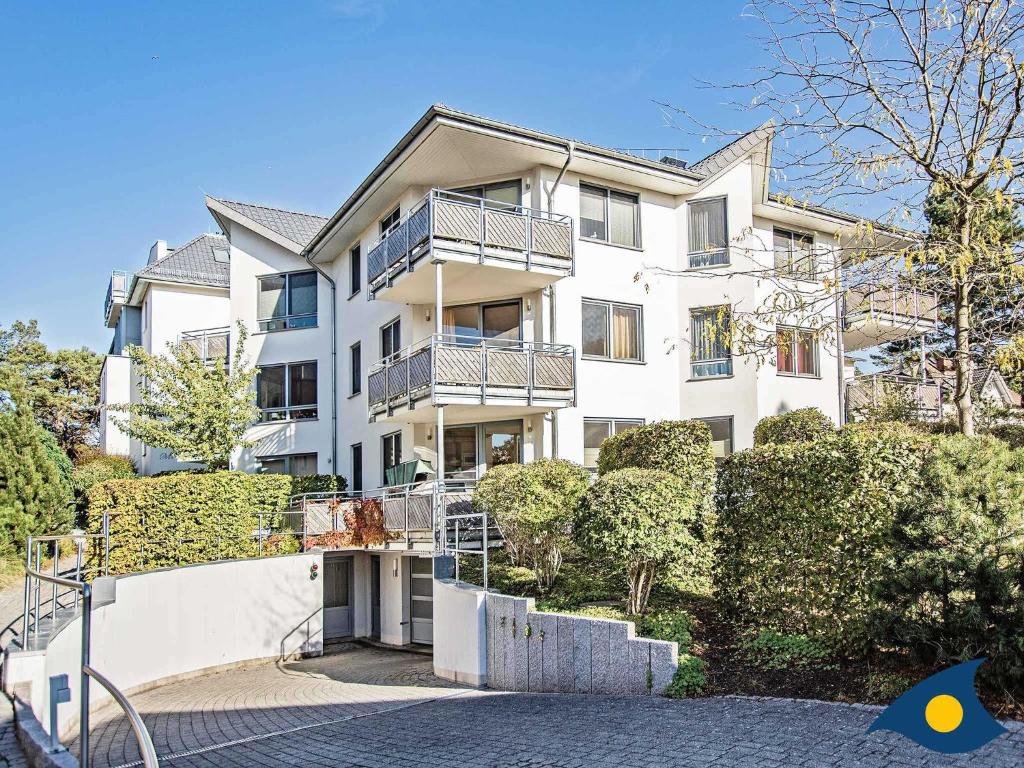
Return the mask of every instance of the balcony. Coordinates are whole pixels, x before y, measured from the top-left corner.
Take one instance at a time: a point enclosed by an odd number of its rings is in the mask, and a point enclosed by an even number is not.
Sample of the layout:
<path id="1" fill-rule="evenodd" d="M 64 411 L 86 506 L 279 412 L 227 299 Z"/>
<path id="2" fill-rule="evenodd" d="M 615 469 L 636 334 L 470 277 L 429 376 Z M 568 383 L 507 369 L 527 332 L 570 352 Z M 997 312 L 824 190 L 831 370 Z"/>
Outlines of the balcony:
<path id="1" fill-rule="evenodd" d="M 180 333 L 179 344 L 192 350 L 198 358 L 202 360 L 208 365 L 212 365 L 218 361 L 228 364 L 230 328 L 225 327 Z"/>
<path id="2" fill-rule="evenodd" d="M 131 281 L 131 274 L 124 271 L 115 270 L 112 273 L 107 292 L 104 307 L 104 319 L 106 326 L 111 328 L 116 326 L 119 318 L 121 309 L 128 299 L 128 291 Z"/>
<path id="3" fill-rule="evenodd" d="M 905 415 L 907 411 L 916 418 L 924 420 L 942 420 L 942 388 L 940 383 L 924 382 L 916 378 L 890 374 L 873 374 L 854 378 L 846 382 L 846 408 L 848 420 L 853 421 L 864 418 L 869 415 L 892 411 L 892 417 Z"/>
<path id="4" fill-rule="evenodd" d="M 864 286 L 848 290 L 844 297 L 844 347 L 846 351 L 856 351 L 897 340 L 921 335 L 933 329 L 938 321 L 938 300 L 936 294 L 897 286 Z"/>
<path id="5" fill-rule="evenodd" d="M 572 405 L 575 398 L 575 354 L 573 346 L 449 335 L 435 335 L 371 367 L 368 375 L 369 419 L 427 422 L 436 418 L 429 406 L 456 406 L 450 413 L 453 419 L 491 416 L 478 412 L 481 406 L 501 409 L 499 415 L 509 417 L 541 412 Z"/>
<path id="6" fill-rule="evenodd" d="M 367 259 L 367 276 L 370 297 L 412 304 L 431 303 L 436 295 L 433 270 L 416 269 L 429 263 L 429 256 L 445 260 L 446 301 L 471 301 L 538 290 L 563 277 L 574 274 L 573 225 L 571 217 L 553 214 L 475 197 L 435 189 L 370 250 Z"/>

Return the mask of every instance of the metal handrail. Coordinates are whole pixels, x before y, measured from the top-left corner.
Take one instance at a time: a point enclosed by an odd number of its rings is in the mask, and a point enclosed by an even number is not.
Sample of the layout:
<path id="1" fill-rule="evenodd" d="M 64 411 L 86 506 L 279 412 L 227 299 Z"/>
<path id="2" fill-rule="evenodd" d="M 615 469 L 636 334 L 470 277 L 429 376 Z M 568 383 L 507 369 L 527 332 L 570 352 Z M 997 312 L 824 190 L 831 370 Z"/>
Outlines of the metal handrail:
<path id="1" fill-rule="evenodd" d="M 89 768 L 90 763 L 89 748 L 89 681 L 92 676 L 110 693 L 129 719 L 136 737 L 145 768 L 158 768 L 159 763 L 152 740 L 138 712 L 117 688 L 108 680 L 97 672 L 90 664 L 91 642 L 92 587 L 88 583 L 40 572 L 26 567 L 26 578 L 74 589 L 81 594 L 81 607 L 82 614 L 80 683 L 79 750 L 79 763 L 82 768 Z M 52 540 L 58 540 L 63 537 L 40 537 Z"/>

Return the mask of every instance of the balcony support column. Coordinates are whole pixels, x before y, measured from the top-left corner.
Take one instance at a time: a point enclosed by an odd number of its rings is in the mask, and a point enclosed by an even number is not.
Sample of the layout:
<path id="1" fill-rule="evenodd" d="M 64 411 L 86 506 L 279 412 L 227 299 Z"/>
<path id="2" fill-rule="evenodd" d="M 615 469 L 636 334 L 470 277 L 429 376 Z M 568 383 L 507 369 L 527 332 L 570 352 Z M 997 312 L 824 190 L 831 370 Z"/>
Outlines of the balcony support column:
<path id="1" fill-rule="evenodd" d="M 443 274 L 444 260 L 434 260 L 435 270 L 435 332 L 439 335 L 443 333 Z"/>

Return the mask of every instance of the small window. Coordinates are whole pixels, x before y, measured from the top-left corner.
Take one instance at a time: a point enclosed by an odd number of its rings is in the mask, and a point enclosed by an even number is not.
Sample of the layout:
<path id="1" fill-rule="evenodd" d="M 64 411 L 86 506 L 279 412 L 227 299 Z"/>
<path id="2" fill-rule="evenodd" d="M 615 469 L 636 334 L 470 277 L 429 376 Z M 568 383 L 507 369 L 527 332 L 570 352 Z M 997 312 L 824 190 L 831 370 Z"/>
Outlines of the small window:
<path id="1" fill-rule="evenodd" d="M 402 462 L 402 447 L 401 443 L 402 437 L 401 431 L 382 436 L 382 465 L 383 483 L 385 486 L 389 485 L 388 475 L 388 471 Z"/>
<path id="2" fill-rule="evenodd" d="M 775 271 L 779 274 L 800 278 L 815 279 L 817 271 L 817 262 L 812 235 L 777 229 L 773 231 Z"/>
<path id="3" fill-rule="evenodd" d="M 350 384 L 350 395 L 355 395 L 361 393 L 361 383 L 362 379 L 361 364 L 361 343 L 357 342 L 350 347 L 350 371 L 351 375 Z"/>
<path id="4" fill-rule="evenodd" d="M 268 422 L 290 420 L 315 419 L 318 415 L 317 404 L 317 362 L 308 362 L 260 367 L 257 379 L 257 404 L 261 411 L 261 421 Z"/>
<path id="5" fill-rule="evenodd" d="M 694 379 L 731 376 L 733 371 L 731 353 L 731 309 L 727 306 L 717 306 L 691 310 L 691 377 Z"/>
<path id="6" fill-rule="evenodd" d="M 361 249 L 358 244 L 350 250 L 350 296 L 356 295 L 361 289 Z"/>
<path id="7" fill-rule="evenodd" d="M 733 416 L 722 417 L 702 418 L 696 419 L 707 424 L 711 430 L 713 451 L 716 462 L 720 462 L 733 453 Z"/>
<path id="8" fill-rule="evenodd" d="M 384 239 L 399 226 L 400 220 L 400 207 L 396 207 L 392 212 L 380 220 L 379 225 L 380 238 Z"/>
<path id="9" fill-rule="evenodd" d="M 258 471 L 268 474 L 283 474 L 298 477 L 317 474 L 318 464 L 318 457 L 316 453 L 307 453 L 257 458 Z"/>
<path id="10" fill-rule="evenodd" d="M 642 310 L 640 306 L 587 299 L 582 302 L 583 352 L 585 357 L 638 362 L 642 360 Z"/>
<path id="11" fill-rule="evenodd" d="M 813 331 L 805 329 L 780 327 L 777 332 L 777 371 L 783 374 L 799 376 L 816 377 L 820 375 L 819 368 L 818 345 Z"/>
<path id="12" fill-rule="evenodd" d="M 351 445 L 351 460 L 350 487 L 353 492 L 361 492 L 363 488 L 363 468 L 362 445 L 361 443 Z"/>
<path id="13" fill-rule="evenodd" d="M 730 261 L 728 244 L 727 209 L 725 197 L 711 200 L 693 201 L 688 204 L 688 244 L 689 266 L 693 268 L 700 268 L 729 265 Z"/>
<path id="14" fill-rule="evenodd" d="M 580 233 L 582 237 L 610 242 L 611 244 L 640 248 L 639 195 L 617 191 L 580 183 Z"/>
<path id="15" fill-rule="evenodd" d="M 601 444 L 607 437 L 644 424 L 644 419 L 608 419 L 584 418 L 584 467 L 590 470 L 597 470 L 599 452 Z"/>
<path id="16" fill-rule="evenodd" d="M 391 360 L 397 357 L 401 350 L 401 326 L 400 317 L 381 327 L 380 332 L 380 343 L 381 359 L 385 361 Z"/>
<path id="17" fill-rule="evenodd" d="M 274 331 L 315 326 L 317 322 L 317 276 L 315 271 L 309 271 L 266 276 L 258 278 L 257 318 L 259 331 Z"/>

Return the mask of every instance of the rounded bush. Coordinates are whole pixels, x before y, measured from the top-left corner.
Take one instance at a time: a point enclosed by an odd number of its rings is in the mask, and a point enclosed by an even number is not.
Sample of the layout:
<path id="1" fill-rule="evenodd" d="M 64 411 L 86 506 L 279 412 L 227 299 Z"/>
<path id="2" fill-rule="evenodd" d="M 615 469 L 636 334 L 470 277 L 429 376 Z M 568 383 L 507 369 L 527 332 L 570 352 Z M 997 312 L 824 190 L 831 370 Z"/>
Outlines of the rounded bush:
<path id="1" fill-rule="evenodd" d="M 84 501 L 85 494 L 96 484 L 110 480 L 133 478 L 138 474 L 132 460 L 125 456 L 97 454 L 77 464 L 73 469 L 72 478 L 75 495 Z"/>
<path id="2" fill-rule="evenodd" d="M 712 494 L 716 470 L 713 452 L 711 431 L 706 423 L 696 420 L 682 421 L 660 421 L 631 428 L 605 439 L 600 446 L 598 465 L 599 473 L 603 475 L 620 469 L 634 468 L 666 471 L 678 477 L 686 483 L 708 489 Z"/>
<path id="3" fill-rule="evenodd" d="M 1024 448 L 1024 424 L 1001 424 L 992 426 L 986 429 L 985 433 L 1001 440 L 1014 449 Z"/>
<path id="4" fill-rule="evenodd" d="M 810 407 L 795 410 L 761 419 L 756 425 L 754 431 L 754 446 L 760 446 L 770 444 L 782 444 L 811 441 L 835 432 L 835 426 L 831 419 L 816 408 Z"/>
<path id="5" fill-rule="evenodd" d="M 643 613 L 657 569 L 675 561 L 684 561 L 695 569 L 699 567 L 699 544 L 693 532 L 697 518 L 697 505 L 701 497 L 699 491 L 668 472 L 648 469 L 621 469 L 601 476 L 583 497 L 575 525 L 575 539 L 582 548 L 596 557 L 606 557 L 624 567 L 631 588 L 626 610 L 630 613 Z"/>

